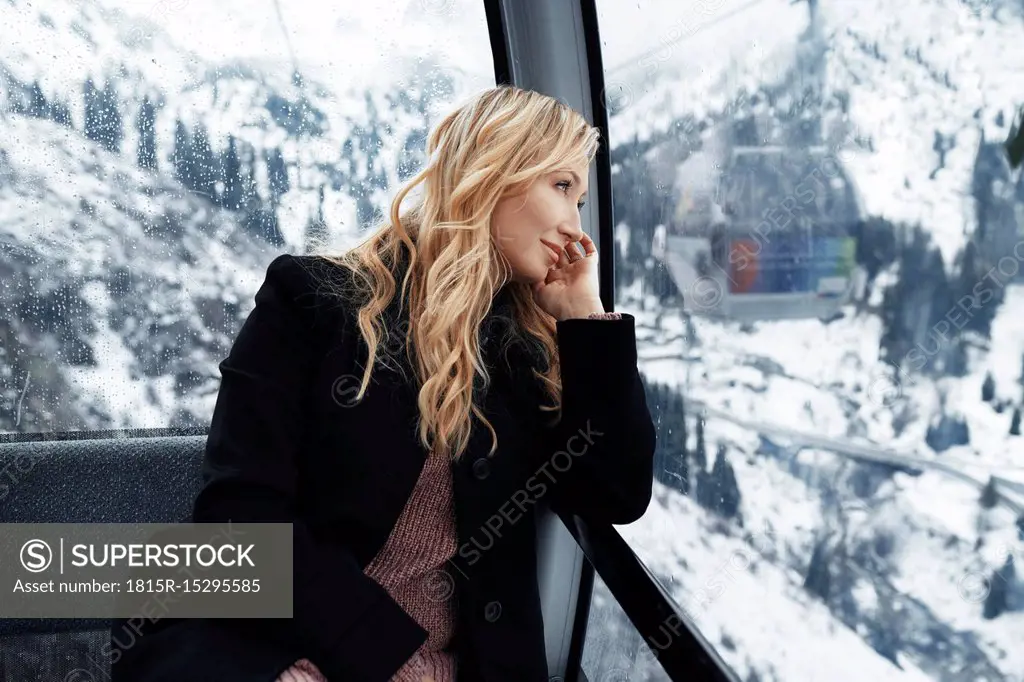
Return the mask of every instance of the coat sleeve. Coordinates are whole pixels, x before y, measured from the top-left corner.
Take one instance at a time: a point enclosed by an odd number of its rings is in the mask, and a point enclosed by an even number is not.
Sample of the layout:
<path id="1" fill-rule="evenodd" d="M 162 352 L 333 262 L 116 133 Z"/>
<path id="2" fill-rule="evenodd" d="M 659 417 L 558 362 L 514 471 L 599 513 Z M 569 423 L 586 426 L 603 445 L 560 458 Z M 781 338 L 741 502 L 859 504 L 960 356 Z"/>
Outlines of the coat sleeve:
<path id="1" fill-rule="evenodd" d="M 202 465 L 203 486 L 194 503 L 193 522 L 289 522 L 293 524 L 293 618 L 264 620 L 268 634 L 305 646 L 308 657 L 332 680 L 386 680 L 412 656 L 428 635 L 375 581 L 365 575 L 352 553 L 341 545 L 320 540 L 296 514 L 297 478 L 297 455 L 306 432 L 316 355 L 308 345 L 315 332 L 313 312 L 296 301 L 297 297 L 312 288 L 309 275 L 292 255 L 278 256 L 268 267 L 266 278 L 255 297 L 255 307 L 243 325 L 229 353 L 219 366 L 222 376 Z"/>
<path id="2" fill-rule="evenodd" d="M 548 432 L 543 465 L 554 480 L 551 507 L 599 523 L 628 524 L 643 516 L 652 497 L 655 430 L 646 402 L 645 391 L 638 371 L 634 316 L 623 313 L 620 319 L 570 319 L 557 322 L 557 344 L 561 369 L 562 393 L 561 419 Z"/>

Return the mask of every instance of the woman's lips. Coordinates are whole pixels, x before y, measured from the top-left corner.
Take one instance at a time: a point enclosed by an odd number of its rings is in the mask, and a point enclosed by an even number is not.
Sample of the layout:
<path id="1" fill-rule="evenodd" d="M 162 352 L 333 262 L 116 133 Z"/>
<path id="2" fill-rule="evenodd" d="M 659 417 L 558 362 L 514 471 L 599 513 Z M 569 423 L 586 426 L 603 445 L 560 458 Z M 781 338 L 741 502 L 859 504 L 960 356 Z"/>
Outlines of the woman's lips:
<path id="1" fill-rule="evenodd" d="M 561 257 L 562 251 L 552 244 L 552 243 L 545 240 L 541 240 L 548 248 L 552 255 L 553 264 L 557 264 Z"/>

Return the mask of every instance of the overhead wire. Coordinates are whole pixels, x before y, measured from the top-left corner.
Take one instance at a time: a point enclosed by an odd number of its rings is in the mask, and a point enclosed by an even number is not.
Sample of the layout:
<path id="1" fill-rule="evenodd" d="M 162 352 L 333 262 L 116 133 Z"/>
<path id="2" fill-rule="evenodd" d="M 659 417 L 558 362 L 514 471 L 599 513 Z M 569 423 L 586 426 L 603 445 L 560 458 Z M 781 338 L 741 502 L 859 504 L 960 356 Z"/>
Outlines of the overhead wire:
<path id="1" fill-rule="evenodd" d="M 613 67 L 606 69 L 606 74 L 615 73 L 631 66 L 638 66 L 645 59 L 665 49 L 690 40 L 701 31 L 724 21 L 743 11 L 762 3 L 767 0 L 751 0 L 704 24 L 700 24 L 697 29 L 688 35 L 660 45 L 637 55 Z"/>

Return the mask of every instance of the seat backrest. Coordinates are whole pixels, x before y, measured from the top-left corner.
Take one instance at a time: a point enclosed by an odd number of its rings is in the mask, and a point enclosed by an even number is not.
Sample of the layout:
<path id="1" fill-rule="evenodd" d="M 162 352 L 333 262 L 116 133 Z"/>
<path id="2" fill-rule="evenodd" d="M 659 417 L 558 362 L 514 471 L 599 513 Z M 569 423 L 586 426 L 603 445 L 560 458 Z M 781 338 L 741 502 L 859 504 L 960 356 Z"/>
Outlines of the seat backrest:
<path id="1" fill-rule="evenodd" d="M 201 485 L 200 471 L 206 435 L 193 436 L 0 443 L 0 523 L 164 523 L 190 521 L 193 502 Z M 109 619 L 0 619 L 0 680 L 57 680 L 63 682 L 87 682 L 109 678 Z M 571 632 L 564 629 L 574 621 L 576 589 L 568 597 L 562 583 L 552 583 L 551 576 L 574 575 L 578 581 L 582 555 L 575 543 L 564 541 L 568 534 L 557 517 L 545 510 L 539 525 L 539 555 L 538 566 L 550 669 L 564 669 Z"/>
<path id="2" fill-rule="evenodd" d="M 206 436 L 119 438 L 89 440 L 0 443 L 0 523 L 162 523 L 190 521 L 192 505 L 201 484 L 200 471 Z M 53 680 L 59 682 L 86 682 L 109 679 L 110 619 L 0 619 L 0 682 L 19 680 Z"/>
<path id="3" fill-rule="evenodd" d="M 201 483 L 200 470 L 206 436 L 185 437 L 123 438 L 67 441 L 44 441 L 0 444 L 0 523 L 156 523 L 188 521 L 192 505 Z"/>

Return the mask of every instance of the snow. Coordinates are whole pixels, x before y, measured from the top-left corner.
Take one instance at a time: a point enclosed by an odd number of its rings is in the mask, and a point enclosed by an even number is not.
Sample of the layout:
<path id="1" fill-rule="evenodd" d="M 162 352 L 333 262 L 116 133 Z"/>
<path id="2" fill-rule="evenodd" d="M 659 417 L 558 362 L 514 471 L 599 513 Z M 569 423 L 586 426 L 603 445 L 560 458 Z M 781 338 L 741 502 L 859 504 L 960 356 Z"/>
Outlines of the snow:
<path id="1" fill-rule="evenodd" d="M 962 246 L 965 229 L 974 230 L 969 178 L 982 128 L 988 141 L 1003 141 L 1009 132 L 994 125 L 995 116 L 1001 111 L 1009 122 L 1017 109 L 1024 80 L 1020 66 L 1024 61 L 1024 41 L 1020 40 L 1020 17 L 1007 12 L 974 13 L 962 2 L 911 2 L 894 4 L 883 0 L 839 0 L 822 4 L 823 17 L 831 36 L 830 79 L 853 84 L 850 112 L 855 129 L 873 137 L 877 150 L 871 155 L 857 155 L 849 162 L 865 193 L 866 206 L 871 213 L 895 220 L 925 224 L 948 264 Z M 945 168 L 930 178 L 939 163 L 932 139 L 936 130 L 955 137 L 955 147 L 946 155 Z M 858 46 L 858 39 L 879 44 L 880 59 L 868 54 Z M 906 52 L 920 50 L 922 63 L 906 58 Z M 937 77 L 948 74 L 948 85 Z M 975 111 L 981 112 L 981 120 L 974 119 Z M 985 4 L 991 11 L 998 3 Z"/>
<path id="2" fill-rule="evenodd" d="M 703 635 L 714 643 L 727 636 L 732 642 L 730 650 L 718 649 L 741 680 L 752 672 L 776 680 L 879 680 L 920 681 L 933 679 L 906 662 L 903 671 L 876 654 L 856 633 L 836 622 L 826 607 L 802 590 L 802 577 L 781 561 L 783 545 L 805 535 L 815 524 L 816 505 L 799 501 L 772 510 L 771 518 L 790 525 L 781 527 L 750 523 L 751 535 L 747 539 L 721 534 L 721 528 L 691 501 L 657 485 L 656 499 L 642 522 L 620 528 L 625 538 L 654 572 L 674 578 L 670 588 L 673 597 L 697 625 Z M 808 491 L 795 491 L 791 478 L 776 474 L 771 482 L 779 487 L 744 488 L 748 495 L 779 501 L 786 491 L 805 497 Z"/>
<path id="3" fill-rule="evenodd" d="M 429 98 L 429 124 L 455 101 L 492 82 L 493 72 L 482 7 L 472 0 L 398 0 L 388 3 L 280 3 L 205 2 L 177 0 L 0 1 L 0 85 L 38 80 L 45 94 L 69 100 L 77 131 L 0 110 L 0 267 L 18 266 L 0 282 L 3 301 L 28 287 L 40 295 L 72 281 L 83 304 L 94 365 L 60 365 L 56 335 L 20 326 L 9 336 L 46 360 L 26 374 L 3 375 L 4 398 L 21 415 L 38 390 L 51 390 L 52 405 L 72 404 L 85 428 L 149 427 L 170 424 L 178 413 L 211 414 L 217 367 L 275 252 L 300 250 L 317 189 L 358 126 L 387 126 L 380 148 L 390 188 L 398 182 L 393 162 L 408 135 L 422 127 L 421 113 L 392 107 L 383 95 L 390 87 L 412 92 L 440 73 L 451 76 L 453 92 Z M 616 307 L 636 315 L 640 366 L 646 377 L 682 388 L 686 397 L 742 419 L 947 463 L 981 482 L 994 473 L 1024 482 L 1023 440 L 1008 435 L 1011 408 L 999 413 L 980 400 L 983 379 L 991 371 L 999 400 L 1020 404 L 1024 351 L 1024 285 L 1008 285 L 986 346 L 971 349 L 968 376 L 932 383 L 902 374 L 879 358 L 882 324 L 876 314 L 848 309 L 841 319 L 738 324 L 694 317 L 692 338 L 679 312 L 660 309 L 636 282 Z M 656 483 L 655 500 L 643 520 L 619 529 L 736 672 L 766 680 L 948 680 L 906 642 L 893 664 L 873 649 L 862 627 L 851 627 L 802 586 L 811 552 L 821 534 L 836 527 L 824 496 L 839 493 L 830 482 L 854 466 L 833 452 L 780 446 L 777 458 L 759 451 L 758 434 L 726 419 L 706 419 L 708 453 L 725 444 L 742 493 L 742 528 Z M 950 264 L 975 226 L 969 184 L 977 142 L 1005 138 L 995 114 L 1010 115 L 1024 92 L 1022 20 L 1007 2 L 820 0 L 822 30 L 829 48 L 824 65 L 829 86 L 850 92 L 850 127 L 835 152 L 855 180 L 868 213 L 923 225 Z M 905 626 L 907 640 L 942 627 L 971 640 L 1006 680 L 1024 670 L 1024 615 L 1019 609 L 985 621 L 976 583 L 1024 549 L 1006 509 L 980 511 L 977 487 L 930 469 L 918 475 L 895 473 L 844 512 L 854 544 L 890 535 L 895 546 L 876 575 L 858 575 L 851 593 L 862 620 L 884 622 L 894 599 L 919 617 Z M 720 117 L 738 92 L 783 79 L 799 58 L 794 46 L 807 27 L 807 5 L 787 0 L 607 0 L 599 4 L 608 89 L 617 99 L 611 141 L 662 136 L 680 116 Z M 234 217 L 187 192 L 166 170 L 175 121 L 206 124 L 216 148 L 231 134 L 261 150 L 280 146 L 294 172 L 279 211 L 286 246 L 280 250 L 245 234 Z M 124 154 L 110 153 L 82 137 L 81 84 L 116 72 L 125 120 Z M 134 116 L 141 99 L 160 90 L 165 100 L 156 123 L 163 173 L 142 172 L 134 163 Z M 264 104 L 271 94 L 294 100 L 304 95 L 326 118 L 322 136 L 299 138 L 274 121 Z M 969 425 L 970 444 L 935 454 L 923 438 L 942 401 Z M 356 234 L 356 197 L 328 188 L 323 209 L 335 245 L 349 244 Z M 936 130 L 955 140 L 941 169 L 933 144 Z M 357 175 L 372 163 L 369 149 L 354 154 Z M 180 394 L 175 382 L 194 373 L 199 385 Z M 46 389 L 40 366 L 64 382 Z M 626 252 L 630 227 L 622 223 L 616 237 Z M 125 272 L 129 288 L 115 285 L 114 272 Z M 382 113 L 371 120 L 367 100 Z M 0 350 L 5 364 L 15 345 Z M 297 67 L 305 83 L 291 81 Z"/>
<path id="4" fill-rule="evenodd" d="M 749 420 L 946 462 L 984 482 L 991 472 L 1024 481 L 1020 439 L 1008 435 L 1009 409 L 1000 415 L 981 399 L 981 384 L 987 371 L 1003 378 L 996 395 L 1018 400 L 1024 287 L 1011 285 L 993 323 L 989 350 L 974 356 L 967 377 L 944 379 L 948 407 L 962 412 L 970 429 L 972 443 L 937 455 L 923 443 L 927 422 L 937 405 L 936 387 L 922 380 L 892 385 L 892 368 L 878 358 L 882 328 L 876 316 L 851 314 L 827 324 L 817 320 L 762 322 L 746 327 L 707 318 L 692 318 L 693 340 L 678 340 L 684 326 L 678 315 L 642 309 L 638 300 L 625 300 L 616 308 L 636 315 L 642 371 L 648 379 L 680 387 L 686 397 Z M 894 474 L 891 485 L 874 494 L 881 502 L 866 502 L 868 514 L 853 525 L 868 538 L 888 528 L 896 536 L 897 556 L 892 566 L 894 584 L 952 627 L 973 632 L 992 663 L 1007 674 L 1024 668 L 1024 657 L 1015 645 L 1024 637 L 1024 616 L 1009 612 L 992 622 L 981 618 L 981 597 L 964 598 L 972 583 L 987 579 L 1008 555 L 1024 557 L 1024 545 L 1016 535 L 1013 516 L 1002 508 L 981 513 L 978 488 L 932 470 L 917 476 Z M 814 652 L 838 645 L 841 653 L 814 659 L 860 670 L 862 650 L 847 643 L 845 626 L 837 622 L 821 628 L 802 589 L 803 574 L 761 560 L 756 575 L 740 571 L 719 598 L 695 615 L 703 633 L 714 643 L 725 632 L 736 647 L 718 651 L 742 676 L 745 665 L 774 671 L 780 679 L 832 679 L 836 668 L 779 668 L 788 662 L 785 643 L 797 641 Z M 669 580 L 678 603 L 685 606 L 699 588 L 718 574 L 728 556 L 751 552 L 750 543 L 726 542 L 707 511 L 659 485 L 656 504 L 641 521 L 620 529 L 643 561 Z M 744 529 L 755 534 L 769 523 L 774 539 L 808 561 L 813 532 L 822 526 L 819 493 L 757 454 L 757 434 L 726 421 L 709 418 L 704 429 L 709 458 L 718 442 L 727 444 L 743 498 Z M 820 486 L 842 459 L 828 453 L 802 451 L 796 460 L 821 472 Z M 900 437 L 893 430 L 894 416 L 902 405 L 910 407 L 911 416 Z M 645 360 L 655 349 L 676 349 L 680 357 Z M 992 548 L 985 559 L 972 547 L 976 537 Z M 773 605 L 780 593 L 792 596 L 788 608 Z M 883 679 L 899 679 L 899 670 L 878 670 Z M 913 663 L 903 660 L 909 679 L 919 679 Z M 784 632 L 784 642 L 772 641 L 772 632 Z M 857 593 L 862 599 L 869 587 L 858 583 Z M 690 448 L 695 447 L 694 425 L 690 423 Z M 753 651 L 765 652 L 759 666 Z"/>

